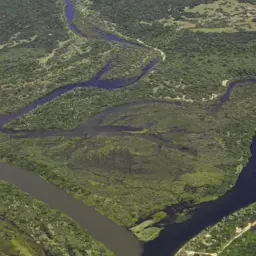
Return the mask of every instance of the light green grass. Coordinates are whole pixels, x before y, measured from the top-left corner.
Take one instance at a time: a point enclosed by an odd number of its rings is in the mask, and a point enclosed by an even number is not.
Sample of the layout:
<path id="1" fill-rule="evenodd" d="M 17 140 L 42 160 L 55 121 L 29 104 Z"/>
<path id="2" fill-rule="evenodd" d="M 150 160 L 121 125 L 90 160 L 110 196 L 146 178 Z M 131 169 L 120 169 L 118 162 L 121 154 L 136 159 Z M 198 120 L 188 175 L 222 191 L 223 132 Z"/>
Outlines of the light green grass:
<path id="1" fill-rule="evenodd" d="M 185 20 L 180 20 L 174 21 L 171 19 L 161 19 L 158 21 L 165 25 L 176 25 L 180 29 L 190 29 L 193 31 L 197 31 L 211 33 L 220 33 L 224 32 L 228 33 L 242 30 L 249 31 L 256 31 L 256 26 L 255 22 L 252 22 L 252 18 L 256 16 L 256 6 L 248 3 L 241 3 L 236 0 L 218 0 L 208 4 L 201 4 L 191 8 L 186 7 L 185 10 L 184 16 L 183 16 Z M 185 13 L 189 14 L 193 13 L 195 14 L 199 14 L 199 17 L 193 18 L 187 18 Z"/>
<path id="2" fill-rule="evenodd" d="M 19 255 L 24 256 L 34 256 L 35 254 L 35 253 L 28 245 L 21 241 L 17 239 L 13 239 L 12 242 L 12 243 L 14 246 L 17 252 L 19 252 Z"/>

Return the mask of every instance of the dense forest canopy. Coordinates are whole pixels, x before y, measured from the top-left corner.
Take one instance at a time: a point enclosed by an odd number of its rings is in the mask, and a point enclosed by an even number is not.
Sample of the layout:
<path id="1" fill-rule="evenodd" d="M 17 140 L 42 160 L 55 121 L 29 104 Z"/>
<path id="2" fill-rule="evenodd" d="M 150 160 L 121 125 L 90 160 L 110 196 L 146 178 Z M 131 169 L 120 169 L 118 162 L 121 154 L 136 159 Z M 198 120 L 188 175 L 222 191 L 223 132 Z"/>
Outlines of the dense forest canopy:
<path id="1" fill-rule="evenodd" d="M 34 42 L 27 47 L 48 48 L 51 50 L 56 46 L 56 41 L 59 40 L 67 39 L 67 32 L 64 15 L 60 15 L 63 10 L 63 6 L 60 1 L 49 0 L 44 2 L 28 0 L 21 1 L 1 0 L 0 3 L 0 43 L 8 42 L 9 40 L 18 41 L 22 40 Z"/>

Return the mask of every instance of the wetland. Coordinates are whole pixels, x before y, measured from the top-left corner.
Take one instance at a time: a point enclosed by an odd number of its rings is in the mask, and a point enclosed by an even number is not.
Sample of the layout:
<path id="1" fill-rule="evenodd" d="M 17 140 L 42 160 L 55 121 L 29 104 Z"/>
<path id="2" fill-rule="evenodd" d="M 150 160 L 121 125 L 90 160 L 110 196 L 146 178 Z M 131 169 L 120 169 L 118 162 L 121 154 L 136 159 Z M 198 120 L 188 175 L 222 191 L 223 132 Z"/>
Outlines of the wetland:
<path id="1" fill-rule="evenodd" d="M 256 81 L 255 58 L 255 34 L 253 29 L 233 33 L 196 31 L 177 28 L 177 24 L 164 26 L 158 17 L 164 17 L 165 0 L 152 8 L 150 0 L 144 0 L 154 11 L 154 15 L 148 17 L 144 12 L 139 23 L 133 15 L 139 13 L 123 11 L 124 19 L 119 16 L 119 5 L 115 5 L 113 0 L 106 4 L 100 1 L 79 1 L 75 3 L 68 1 L 57 1 L 55 14 L 48 20 L 42 15 L 46 25 L 39 35 L 40 27 L 36 22 L 29 33 L 24 23 L 20 34 L 20 24 L 13 23 L 12 33 L 2 32 L 0 52 L 1 69 L 0 139 L 1 179 L 15 185 L 23 191 L 17 192 L 13 186 L 2 183 L 4 196 L 8 190 L 10 197 L 3 196 L 3 204 L 10 208 L 22 200 L 27 203 L 25 191 L 33 196 L 34 212 L 42 216 L 42 209 L 51 217 L 55 208 L 73 218 L 68 221 L 74 228 L 72 232 L 82 232 L 86 239 L 85 248 L 70 239 L 71 229 L 63 231 L 59 239 L 55 240 L 49 232 L 54 232 L 51 227 L 43 227 L 39 219 L 32 220 L 42 234 L 33 233 L 27 225 L 17 228 L 22 221 L 18 216 L 14 218 L 4 207 L 0 213 L 2 221 L 0 240 L 7 246 L 0 250 L 15 253 L 20 248 L 26 248 L 31 255 L 46 255 L 50 253 L 87 255 L 125 255 L 128 249 L 132 251 L 132 255 L 172 255 L 186 252 L 188 246 L 195 250 L 188 241 L 202 232 L 211 228 L 223 218 L 255 202 L 253 180 L 255 169 L 255 114 Z M 180 18 L 175 11 L 180 11 L 187 15 L 183 5 L 177 5 L 171 15 Z M 6 224 L 11 230 L 12 242 L 5 240 Z M 23 62 L 33 71 L 31 76 L 22 69 Z M 59 21 L 55 23 L 54 37 L 52 23 L 53 17 Z M 0 2 L 5 11 L 11 6 Z M 40 203 L 37 199 L 49 205 L 39 208 Z M 14 15 L 4 22 L 10 25 Z M 54 218 L 49 217 L 48 224 L 53 225 Z M 17 60 L 12 57 L 15 53 L 19 54 Z M 37 0 L 32 8 L 38 9 Z M 66 217 L 62 216 L 59 221 L 63 222 Z M 41 239 L 45 233 L 48 239 Z M 127 25 L 126 21 L 128 17 L 131 22 Z M 48 13 L 48 5 L 43 10 Z M 35 236 L 29 238 L 28 232 Z"/>

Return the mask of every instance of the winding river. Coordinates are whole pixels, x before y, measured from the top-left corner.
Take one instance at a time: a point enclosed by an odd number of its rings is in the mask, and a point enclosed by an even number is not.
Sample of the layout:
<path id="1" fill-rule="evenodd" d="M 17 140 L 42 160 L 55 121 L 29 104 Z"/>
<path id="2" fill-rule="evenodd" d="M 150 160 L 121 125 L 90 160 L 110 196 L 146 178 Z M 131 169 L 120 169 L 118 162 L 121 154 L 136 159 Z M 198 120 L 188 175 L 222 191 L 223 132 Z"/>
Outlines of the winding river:
<path id="1" fill-rule="evenodd" d="M 32 196 L 48 204 L 50 207 L 55 208 L 67 214 L 76 221 L 83 227 L 96 239 L 104 243 L 117 256 L 166 256 L 174 255 L 181 246 L 189 239 L 197 234 L 206 227 L 217 222 L 223 217 L 255 201 L 256 199 L 256 188 L 255 184 L 256 174 L 256 138 L 254 138 L 251 146 L 252 156 L 246 167 L 242 171 L 234 187 L 224 195 L 217 200 L 205 203 L 195 211 L 192 218 L 183 223 L 169 225 L 160 233 L 159 237 L 152 241 L 145 244 L 143 253 L 141 243 L 126 229 L 116 224 L 92 208 L 73 198 L 57 188 L 53 185 L 46 182 L 38 176 L 28 171 L 4 163 L 0 164 L 0 178 L 18 186 L 21 189 L 27 192 Z M 57 89 L 27 105 L 22 109 L 6 115 L 0 116 L 0 131 L 7 133 L 15 133 L 15 131 L 4 129 L 4 125 L 15 118 L 20 117 L 40 106 L 76 88 L 83 87 L 93 87 L 111 90 L 128 86 L 136 82 L 155 66 L 159 59 L 154 59 L 147 66 L 143 68 L 139 76 L 121 79 L 101 80 L 101 76 L 111 68 L 112 63 L 110 60 L 91 80 L 73 84 L 65 85 Z M 73 32 L 82 37 L 86 37 L 73 22 L 75 7 L 69 0 L 65 0 L 66 7 L 65 12 L 69 26 Z M 144 47 L 140 44 L 131 42 L 108 33 L 96 29 L 100 38 L 132 46 Z M 241 84 L 255 83 L 256 79 L 246 79 L 248 80 L 238 81 L 231 83 L 224 94 L 220 99 L 218 108 L 228 100 L 232 89 Z M 99 127 L 100 117 L 104 118 L 104 115 L 99 114 L 92 121 L 96 124 L 92 128 Z M 131 129 L 131 127 L 120 126 L 115 128 L 124 131 Z M 53 130 L 45 133 L 46 136 L 57 135 Z M 29 133 L 25 136 L 33 138 L 33 132 Z M 38 132 L 34 131 L 34 137 Z M 67 131 L 64 134 L 73 133 Z M 89 125 L 85 126 L 89 129 Z M 150 138 L 155 140 L 158 138 Z M 132 128 L 135 130 L 139 128 Z"/>
<path id="2" fill-rule="evenodd" d="M 132 42 L 127 40 L 123 38 L 121 38 L 116 35 L 103 31 L 102 31 L 98 28 L 94 28 L 93 31 L 94 32 L 102 39 L 108 40 L 114 42 L 125 44 L 128 46 L 131 46 L 144 47 L 144 45 L 136 42 Z M 69 28 L 73 30 L 76 34 L 83 37 L 87 37 L 84 33 L 79 30 L 77 26 L 73 23 L 75 15 L 75 6 L 70 0 L 64 0 L 66 5 L 65 12 L 68 23 Z M 75 4 L 76 4 L 77 0 L 76 0 Z"/>
<path id="3" fill-rule="evenodd" d="M 89 87 L 99 88 L 108 90 L 112 90 L 121 88 L 126 87 L 130 85 L 135 83 L 148 73 L 155 65 L 160 59 L 157 58 L 144 67 L 139 75 L 135 77 L 132 77 L 120 79 L 100 80 L 101 76 L 105 73 L 108 72 L 111 67 L 111 61 L 106 64 L 93 78 L 88 81 L 82 82 L 75 84 L 64 85 L 64 86 L 58 88 L 27 105 L 22 109 L 9 114 L 0 116 L 0 131 L 3 130 L 3 126 L 15 118 L 22 117 L 27 113 L 46 103 L 51 101 L 56 98 L 76 88 L 80 88 Z"/>
<path id="4" fill-rule="evenodd" d="M 231 93 L 233 89 L 240 85 L 252 84 L 256 83 L 256 79 L 255 78 L 251 78 L 249 79 L 239 80 L 231 82 L 225 92 L 219 99 L 218 103 L 213 107 L 213 112 L 219 112 L 223 104 L 229 100 L 230 96 Z"/>

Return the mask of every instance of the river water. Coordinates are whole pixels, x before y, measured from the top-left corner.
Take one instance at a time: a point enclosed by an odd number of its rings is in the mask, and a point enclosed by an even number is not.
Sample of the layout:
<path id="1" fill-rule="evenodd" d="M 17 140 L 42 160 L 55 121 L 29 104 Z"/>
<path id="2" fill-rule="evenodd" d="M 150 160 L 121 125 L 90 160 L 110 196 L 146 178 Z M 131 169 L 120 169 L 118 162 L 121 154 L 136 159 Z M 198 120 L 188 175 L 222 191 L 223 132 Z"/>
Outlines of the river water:
<path id="1" fill-rule="evenodd" d="M 205 228 L 216 223 L 229 214 L 256 201 L 256 188 L 255 184 L 256 176 L 256 136 L 252 142 L 251 148 L 252 156 L 246 166 L 242 171 L 234 187 L 224 195 L 213 201 L 201 204 L 188 221 L 181 223 L 168 224 L 156 239 L 145 244 L 143 253 L 141 245 L 131 233 L 124 228 L 114 223 L 106 217 L 97 212 L 94 208 L 88 206 L 68 195 L 53 185 L 48 183 L 35 174 L 17 167 L 0 162 L 0 179 L 7 181 L 12 184 L 16 185 L 22 190 L 28 193 L 33 197 L 46 203 L 52 208 L 57 209 L 65 213 L 80 224 L 84 228 L 96 239 L 102 242 L 118 256 L 170 256 L 175 254 L 184 243 L 196 235 Z"/>
<path id="2" fill-rule="evenodd" d="M 224 103 L 229 99 L 231 91 L 236 87 L 239 85 L 243 84 L 256 83 L 256 79 L 247 79 L 243 80 L 240 80 L 233 82 L 230 83 L 226 91 L 220 99 L 220 103 L 222 104 Z"/>
<path id="3" fill-rule="evenodd" d="M 111 67 L 111 61 L 106 64 L 93 78 L 88 81 L 82 82 L 75 84 L 64 85 L 64 86 L 58 88 L 27 105 L 23 108 L 19 110 L 9 114 L 0 116 L 0 130 L 4 131 L 3 129 L 3 125 L 18 117 L 23 117 L 27 113 L 46 103 L 51 101 L 56 98 L 74 89 L 79 88 L 91 87 L 103 89 L 108 90 L 112 90 L 121 88 L 126 87 L 130 85 L 135 83 L 148 73 L 156 64 L 159 60 L 158 58 L 153 60 L 147 65 L 143 68 L 141 72 L 138 76 L 120 79 L 100 80 L 101 76 L 109 71 Z"/>
<path id="4" fill-rule="evenodd" d="M 113 34 L 103 31 L 98 28 L 94 28 L 93 31 L 94 32 L 101 38 L 110 41 L 125 44 L 128 46 L 144 47 L 145 46 L 141 44 L 136 42 L 129 41 L 123 38 L 118 37 L 117 35 Z M 75 5 L 77 3 L 73 4 L 70 0 L 64 0 L 66 5 L 65 12 L 68 24 L 70 28 L 71 29 L 78 35 L 83 37 L 87 37 L 84 33 L 79 30 L 77 26 L 73 23 L 75 15 Z"/>
<path id="5" fill-rule="evenodd" d="M 235 185 L 232 189 L 216 200 L 201 204 L 201 206 L 194 212 L 192 218 L 182 223 L 176 223 L 166 226 L 165 228 L 156 239 L 145 244 L 144 249 L 143 256 L 170 256 L 175 254 L 180 249 L 183 244 L 196 235 L 205 228 L 218 222 L 224 217 L 256 201 L 256 137 L 254 137 L 251 146 L 251 150 L 252 156 L 246 166 L 242 171 Z"/>
<path id="6" fill-rule="evenodd" d="M 75 199 L 65 193 L 54 186 L 46 182 L 38 176 L 32 173 L 17 167 L 6 164 L 0 164 L 0 178 L 18 186 L 21 189 L 27 192 L 32 196 L 46 203 L 51 207 L 59 210 L 65 213 L 75 220 L 91 234 L 96 239 L 102 242 L 118 256 L 138 256 L 142 254 L 144 256 L 166 256 L 174 255 L 177 250 L 187 241 L 205 228 L 217 222 L 223 217 L 255 201 L 256 201 L 256 188 L 255 184 L 256 174 L 256 138 L 254 138 L 251 148 L 252 152 L 252 157 L 249 162 L 240 175 L 236 184 L 233 188 L 220 198 L 214 201 L 202 204 L 195 212 L 192 218 L 183 223 L 168 225 L 160 234 L 158 238 L 145 244 L 143 254 L 141 249 L 141 245 L 129 231 L 113 222 L 90 207 Z M 6 115 L 0 116 L 0 131 L 5 132 L 9 130 L 4 130 L 3 126 L 15 118 L 20 117 L 39 106 L 44 104 L 67 92 L 80 87 L 93 87 L 113 90 L 114 89 L 125 87 L 136 82 L 144 76 L 148 71 L 152 69 L 159 59 L 155 59 L 144 68 L 139 76 L 129 78 L 106 80 L 100 80 L 101 76 L 111 68 L 111 61 L 106 64 L 90 81 L 81 82 L 76 84 L 62 86 L 29 104 L 20 110 Z M 65 0 L 66 6 L 65 11 L 69 26 L 74 32 L 80 36 L 86 37 L 73 23 L 75 9 L 73 5 L 69 0 Z M 231 83 L 224 94 L 220 99 L 219 107 L 227 101 L 232 90 L 238 85 L 252 83 L 256 82 L 256 80 L 250 79 Z M 100 36 L 104 39 L 137 46 L 141 46 L 120 38 L 116 36 L 102 31 L 98 31 Z"/>
<path id="7" fill-rule="evenodd" d="M 135 83 L 143 77 L 160 61 L 160 57 L 153 60 L 143 67 L 140 74 L 136 76 L 132 77 L 119 78 L 111 79 L 101 79 L 102 75 L 106 73 L 110 70 L 112 65 L 112 61 L 107 62 L 103 68 L 88 81 L 82 81 L 78 83 L 65 85 L 58 88 L 27 105 L 24 108 L 9 114 L 0 116 L 0 131 L 4 131 L 3 125 L 18 117 L 23 117 L 27 113 L 44 104 L 51 101 L 56 98 L 76 88 L 80 88 L 91 87 L 108 90 L 113 90 L 126 87 Z M 65 0 L 66 7 L 65 12 L 68 24 L 72 31 L 78 35 L 82 37 L 86 37 L 73 23 L 74 18 L 75 8 L 70 0 Z M 98 30 L 98 32 L 104 39 L 112 41 L 117 41 L 121 43 L 130 44 L 134 46 L 142 46 L 139 44 L 135 44 L 123 39 L 109 33 Z"/>
<path id="8" fill-rule="evenodd" d="M 4 163 L 0 163 L 0 179 L 4 180 L 19 187 L 22 190 L 28 193 L 33 197 L 46 203 L 52 208 L 57 209 L 65 213 L 80 224 L 84 228 L 96 239 L 105 244 L 109 249 L 113 251 L 116 256 L 141 256 L 142 248 L 141 244 L 130 231 L 123 227 L 114 223 L 106 217 L 97 212 L 95 209 L 86 205 L 81 201 L 76 200 L 71 196 L 62 191 L 53 185 L 48 183 L 35 174 L 12 165 Z M 9 114 L 0 116 L 0 131 L 7 133 L 16 133 L 14 131 L 3 128 L 5 124 L 18 117 L 22 117 L 27 113 L 44 104 L 76 88 L 87 87 L 92 87 L 110 90 L 126 87 L 140 80 L 146 73 L 152 69 L 159 60 L 158 57 L 143 68 L 141 72 L 138 76 L 125 78 L 105 80 L 100 80 L 101 76 L 110 70 L 112 63 L 110 60 L 91 80 L 62 86 L 41 97 L 19 110 Z M 75 9 L 73 5 L 69 0 L 65 0 L 66 6 L 65 12 L 69 26 L 78 36 L 86 37 L 73 23 Z M 127 41 L 109 33 L 98 31 L 101 38 L 108 40 L 115 41 L 128 45 L 139 46 L 141 47 L 142 45 Z M 120 127 L 123 129 L 126 127 Z"/>
<path id="9" fill-rule="evenodd" d="M 219 102 L 214 106 L 212 110 L 213 112 L 217 112 L 220 111 L 221 107 L 225 102 L 229 100 L 230 96 L 231 93 L 234 88 L 241 85 L 252 84 L 256 83 L 256 79 L 250 78 L 252 79 L 247 79 L 234 81 L 230 83 L 224 94 L 219 98 Z"/>
<path id="10" fill-rule="evenodd" d="M 116 256 L 140 256 L 142 248 L 140 244 L 132 234 L 125 228 L 112 222 L 111 220 L 97 212 L 94 208 L 85 205 L 82 201 L 76 200 L 71 196 L 57 188 L 53 185 L 48 183 L 37 175 L 33 173 L 14 166 L 3 163 L 0 163 L 0 179 L 4 180 L 19 187 L 22 190 L 30 194 L 31 196 L 48 204 L 51 208 L 59 210 L 65 213 L 80 224 L 84 228 L 96 239 L 104 243 L 109 249 L 113 251 Z"/>

